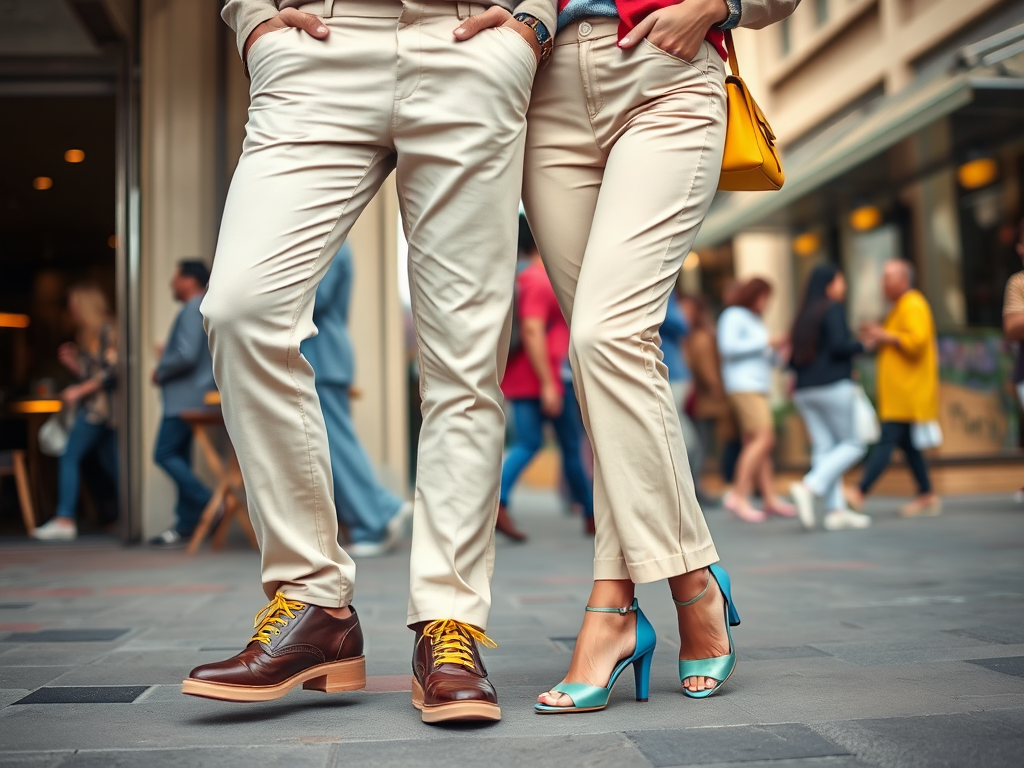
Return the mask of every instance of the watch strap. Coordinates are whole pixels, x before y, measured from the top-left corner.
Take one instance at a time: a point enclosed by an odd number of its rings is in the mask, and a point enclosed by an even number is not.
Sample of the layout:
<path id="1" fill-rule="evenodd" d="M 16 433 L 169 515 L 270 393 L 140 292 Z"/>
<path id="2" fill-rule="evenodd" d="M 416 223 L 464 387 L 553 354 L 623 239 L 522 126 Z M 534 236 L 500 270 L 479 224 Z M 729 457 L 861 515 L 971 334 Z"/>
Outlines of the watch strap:
<path id="1" fill-rule="evenodd" d="M 549 59 L 553 51 L 553 38 L 546 26 L 539 18 L 527 13 L 518 13 L 513 18 L 525 24 L 533 29 L 540 47 L 540 63 L 543 64 Z"/>
<path id="2" fill-rule="evenodd" d="M 730 30 L 735 28 L 740 24 L 742 9 L 742 0 L 725 0 L 729 14 L 725 21 L 718 25 L 718 29 L 723 30 Z"/>

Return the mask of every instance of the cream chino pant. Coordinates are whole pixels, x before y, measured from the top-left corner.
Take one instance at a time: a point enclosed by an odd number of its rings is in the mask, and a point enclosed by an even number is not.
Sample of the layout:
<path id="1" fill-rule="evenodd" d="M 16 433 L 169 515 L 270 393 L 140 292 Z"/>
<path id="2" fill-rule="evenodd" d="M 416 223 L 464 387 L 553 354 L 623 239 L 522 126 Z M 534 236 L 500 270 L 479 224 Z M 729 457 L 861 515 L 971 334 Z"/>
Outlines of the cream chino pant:
<path id="1" fill-rule="evenodd" d="M 659 346 L 659 328 L 665 318 L 668 297 L 716 191 L 724 145 L 726 120 L 723 61 L 707 42 L 693 62 L 681 61 L 644 41 L 628 52 L 616 47 L 616 20 L 592 18 L 560 31 L 550 64 L 538 74 L 529 111 L 524 198 L 527 215 L 563 312 L 571 327 L 570 361 L 583 416 L 595 455 L 595 579 L 630 579 L 638 584 L 675 576 L 717 562 L 718 556 L 696 498 L 677 412 Z"/>
<path id="2" fill-rule="evenodd" d="M 228 431 L 238 454 L 262 557 L 264 590 L 329 608 L 351 603 L 356 566 L 339 545 L 327 432 L 309 364 L 299 353 L 300 342 L 316 333 L 312 313 L 316 287 L 360 212 L 394 168 L 409 248 L 410 280 L 420 359 L 423 418 L 415 496 L 409 623 L 448 617 L 486 627 L 504 426 L 499 386 L 507 350 L 527 105 L 537 65 L 530 45 L 512 29 L 491 29 L 464 43 L 453 40 L 458 21 L 485 8 L 462 3 L 404 0 L 334 0 L 326 42 L 291 28 L 260 37 L 250 49 L 251 103 L 243 152 L 231 183 L 204 311 Z M 302 9 L 323 14 L 322 2 Z"/>

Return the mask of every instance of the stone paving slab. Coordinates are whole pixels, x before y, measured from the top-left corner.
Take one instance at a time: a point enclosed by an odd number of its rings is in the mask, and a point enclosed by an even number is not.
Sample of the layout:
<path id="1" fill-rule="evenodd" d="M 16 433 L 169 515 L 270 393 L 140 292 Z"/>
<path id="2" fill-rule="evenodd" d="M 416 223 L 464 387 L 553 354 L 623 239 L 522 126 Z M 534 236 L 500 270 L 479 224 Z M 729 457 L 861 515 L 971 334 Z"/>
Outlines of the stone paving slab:
<path id="1" fill-rule="evenodd" d="M 276 702 L 236 705 L 181 696 L 178 685 L 191 667 L 235 653 L 251 634 L 253 616 L 266 601 L 258 582 L 258 557 L 242 544 L 218 553 L 151 552 L 96 538 L 51 548 L 37 543 L 0 542 L 0 768 L 51 766 L 343 766 L 492 767 L 529 764 L 744 768 L 849 768 L 966 765 L 1019 768 L 1024 718 L 1024 512 L 1002 499 L 950 501 L 942 518 L 918 521 L 897 519 L 893 502 L 873 502 L 874 527 L 850 534 L 802 533 L 791 520 L 751 527 L 709 511 L 709 524 L 731 576 L 743 623 L 735 632 L 741 664 L 723 692 L 700 703 L 685 699 L 678 691 L 676 618 L 664 584 L 641 585 L 637 596 L 658 633 L 650 703 L 633 702 L 630 678 L 616 688 L 607 711 L 583 715 L 537 716 L 531 710 L 537 694 L 562 678 L 590 587 L 591 546 L 551 496 L 520 494 L 512 511 L 533 537 L 525 546 L 499 541 L 489 633 L 501 646 L 485 655 L 503 707 L 503 722 L 487 726 L 432 727 L 422 724 L 409 702 L 408 683 L 412 634 L 405 628 L 409 544 L 393 555 L 359 563 L 356 601 L 367 643 L 370 692 L 332 695 L 299 690 Z M 143 692 L 130 704 L 16 704 L 27 695 L 72 687 L 139 686 Z M 87 630 L 128 630 L 111 641 L 85 641 Z"/>

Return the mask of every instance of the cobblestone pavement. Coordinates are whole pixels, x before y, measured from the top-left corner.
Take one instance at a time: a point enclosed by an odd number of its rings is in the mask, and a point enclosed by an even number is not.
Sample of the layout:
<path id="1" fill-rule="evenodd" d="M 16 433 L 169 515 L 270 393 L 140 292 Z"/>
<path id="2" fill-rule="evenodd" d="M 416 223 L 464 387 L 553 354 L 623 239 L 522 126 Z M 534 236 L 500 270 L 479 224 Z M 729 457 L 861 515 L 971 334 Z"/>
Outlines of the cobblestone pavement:
<path id="1" fill-rule="evenodd" d="M 744 621 L 735 634 L 740 660 L 737 673 L 720 694 L 705 701 L 686 700 L 678 691 L 675 615 L 664 584 L 642 586 L 639 600 L 659 632 L 650 704 L 635 703 L 627 679 L 603 713 L 540 717 L 530 710 L 536 694 L 562 678 L 589 588 L 590 544 L 549 495 L 523 493 L 515 500 L 516 517 L 533 536 L 528 545 L 499 545 L 490 634 L 501 646 L 485 655 L 505 717 L 495 725 L 426 726 L 409 703 L 409 663 L 412 635 L 404 626 L 408 551 L 360 564 L 356 602 L 368 641 L 368 690 L 332 695 L 299 690 L 274 703 L 235 705 L 181 696 L 179 682 L 197 664 L 229 656 L 248 639 L 253 616 L 265 602 L 258 583 L 258 557 L 240 546 L 220 553 L 155 552 L 98 538 L 48 546 L 9 540 L 0 543 L 0 766 L 78 768 L 82 766 L 418 766 L 730 766 L 788 768 L 875 766 L 1021 766 L 1024 753 L 1024 510 L 999 497 L 955 500 L 938 519 L 896 519 L 893 502 L 874 502 L 875 526 L 864 532 L 802 534 L 791 520 L 748 526 L 712 510 L 708 515 Z"/>

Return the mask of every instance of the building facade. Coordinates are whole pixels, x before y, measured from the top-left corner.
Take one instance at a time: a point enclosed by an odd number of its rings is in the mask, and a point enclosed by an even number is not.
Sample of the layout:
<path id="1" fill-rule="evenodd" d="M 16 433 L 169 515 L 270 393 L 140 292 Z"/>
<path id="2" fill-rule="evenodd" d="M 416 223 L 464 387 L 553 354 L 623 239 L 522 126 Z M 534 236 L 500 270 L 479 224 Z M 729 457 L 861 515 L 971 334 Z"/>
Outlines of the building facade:
<path id="1" fill-rule="evenodd" d="M 121 467 L 119 496 L 121 536 L 133 541 L 159 532 L 173 520 L 173 486 L 150 459 L 160 416 L 159 392 L 148 383 L 156 361 L 156 346 L 165 338 L 176 311 L 167 285 L 180 258 L 212 260 L 225 196 L 242 145 L 249 91 L 231 33 L 219 18 L 221 0 L 13 0 L 0 5 L 0 135 L 6 156 L 0 182 L 0 253 L 7 277 L 0 285 L 0 311 L 32 320 L 24 339 L 0 340 L 0 351 L 18 363 L 0 374 L 0 402 L 51 396 L 61 383 L 53 362 L 57 343 L 68 338 L 67 319 L 61 308 L 66 285 L 85 277 L 104 286 L 113 301 L 119 333 L 118 425 Z M 351 327 L 356 340 L 358 397 L 353 413 L 366 447 L 389 485 L 402 490 L 408 485 L 408 383 L 403 314 L 397 290 L 397 202 L 390 182 L 366 210 L 350 237 L 357 265 Z M 44 465 L 40 495 L 43 517 L 53 501 L 46 488 Z M 75 166 L 59 159 L 73 148 L 85 158 Z"/>
<path id="2" fill-rule="evenodd" d="M 720 194 L 704 226 L 696 247 L 707 290 L 722 273 L 771 275 L 781 295 L 770 320 L 778 332 L 788 328 L 807 273 L 825 259 L 842 265 L 850 283 L 850 325 L 881 318 L 886 310 L 877 285 L 882 263 L 889 258 L 908 258 L 917 268 L 918 284 L 931 303 L 940 333 L 944 443 L 939 464 L 1013 458 L 1019 449 L 1018 407 L 1008 380 L 1009 353 L 1000 337 L 1002 291 L 1007 278 L 1022 266 L 1014 251 L 1015 227 L 1024 213 L 1024 1 L 1011 0 L 805 0 L 790 19 L 764 31 L 738 30 L 736 44 L 742 73 L 779 139 L 788 180 L 780 192 Z M 861 373 L 870 384 L 870 362 Z"/>

